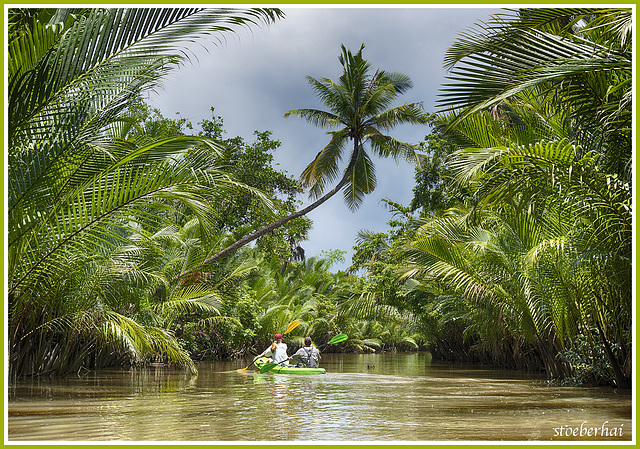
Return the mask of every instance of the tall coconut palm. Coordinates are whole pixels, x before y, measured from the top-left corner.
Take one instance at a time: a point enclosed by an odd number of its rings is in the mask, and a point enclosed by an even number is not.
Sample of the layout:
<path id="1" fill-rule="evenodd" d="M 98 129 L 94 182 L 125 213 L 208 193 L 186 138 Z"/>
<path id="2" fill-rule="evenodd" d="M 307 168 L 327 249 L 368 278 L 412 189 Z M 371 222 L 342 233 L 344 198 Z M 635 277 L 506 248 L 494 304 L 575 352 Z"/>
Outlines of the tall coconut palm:
<path id="1" fill-rule="evenodd" d="M 371 154 L 381 157 L 417 162 L 417 146 L 397 140 L 385 133 L 402 124 L 425 124 L 428 118 L 420 103 L 412 103 L 391 107 L 398 96 L 413 86 L 410 78 L 404 74 L 379 70 L 373 72 L 371 64 L 362 57 L 363 46 L 354 54 L 343 46 L 339 61 L 343 68 L 343 73 L 337 82 L 326 78 L 319 80 L 309 76 L 308 81 L 329 110 L 299 109 L 288 111 L 284 117 L 298 116 L 317 126 L 329 129 L 330 141 L 304 170 L 300 181 L 307 187 L 314 202 L 308 206 L 244 237 L 210 258 L 209 263 L 216 261 L 240 247 L 281 226 L 291 220 L 304 215 L 318 207 L 342 190 L 346 204 L 352 211 L 359 207 L 365 195 L 372 192 L 376 186 L 375 170 L 371 156 L 367 151 L 367 146 L 371 147 Z M 351 142 L 351 150 L 346 167 L 341 170 L 340 163 Z M 331 190 L 326 191 L 330 183 L 338 179 L 337 183 Z"/>
<path id="2" fill-rule="evenodd" d="M 79 340 L 95 341 L 91 334 L 107 335 L 103 339 L 126 348 L 137 338 L 139 348 L 169 348 L 179 361 L 185 360 L 169 334 L 159 328 L 142 326 L 112 309 L 99 287 L 87 295 L 75 295 L 73 289 L 88 286 L 86 277 L 78 276 L 86 267 L 123 253 L 120 249 L 135 231 L 157 229 L 163 225 L 154 211 L 170 209 L 175 202 L 186 204 L 203 221 L 211 211 L 210 198 L 236 188 L 224 173 L 179 157 L 180 152 L 197 145 L 217 146 L 210 140 L 180 136 L 142 144 L 120 139 L 123 116 L 129 103 L 145 89 L 157 88 L 162 77 L 189 57 L 183 48 L 186 39 L 218 37 L 240 26 L 271 22 L 281 15 L 278 10 L 241 10 L 186 8 L 120 8 L 116 9 L 13 9 L 9 11 L 8 73 L 9 125 L 8 166 L 9 339 L 10 363 L 15 374 L 37 373 L 55 366 L 65 328 L 80 331 Z M 38 354 L 21 365 L 25 353 Z M 86 350 L 99 351 L 95 344 Z M 127 263 L 126 257 L 115 264 Z"/>

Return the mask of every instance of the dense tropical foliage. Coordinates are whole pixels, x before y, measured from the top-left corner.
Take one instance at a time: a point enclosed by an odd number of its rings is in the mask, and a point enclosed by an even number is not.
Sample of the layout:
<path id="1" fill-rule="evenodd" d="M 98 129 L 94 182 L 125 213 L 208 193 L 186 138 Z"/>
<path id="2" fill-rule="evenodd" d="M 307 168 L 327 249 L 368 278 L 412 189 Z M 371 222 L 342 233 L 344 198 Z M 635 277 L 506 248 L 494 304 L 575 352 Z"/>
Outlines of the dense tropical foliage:
<path id="1" fill-rule="evenodd" d="M 196 367 L 195 360 L 256 354 L 295 319 L 302 323 L 286 337 L 293 348 L 310 334 L 319 345 L 344 332 L 350 339 L 325 350 L 364 351 L 428 349 L 437 358 L 542 372 L 565 382 L 630 386 L 632 353 L 632 109 L 631 11 L 626 9 L 523 9 L 506 12 L 462 35 L 449 49 L 444 62 L 451 76 L 441 89 L 439 112 L 428 116 L 418 104 L 392 105 L 412 84 L 404 74 L 373 70 L 361 54 L 342 47 L 340 80 L 307 78 L 329 110 L 298 109 L 287 113 L 329 130 L 330 141 L 314 158 L 297 181 L 273 167 L 273 154 L 281 146 L 270 131 L 256 131 L 252 140 L 225 136 L 223 117 L 213 115 L 194 125 L 182 119 L 168 119 L 140 101 L 141 94 L 184 60 L 180 38 L 215 38 L 238 27 L 268 24 L 283 16 L 278 9 L 9 9 L 8 348 L 12 376 L 73 372 L 105 366 L 162 361 Z M 344 257 L 338 249 L 308 258 L 302 246 L 311 225 L 297 199 L 307 188 L 316 207 L 340 191 L 352 210 L 376 187 L 372 155 L 416 161 L 414 197 L 408 206 L 385 200 L 390 216 L 388 232 L 359 232 L 349 270 L 336 272 L 331 266 Z M 385 134 L 401 123 L 427 124 L 432 128 L 420 145 L 407 144 Z"/>
<path id="2" fill-rule="evenodd" d="M 124 356 L 137 361 L 153 354 L 193 365 L 190 358 L 162 324 L 171 313 L 195 308 L 212 314 L 217 312 L 211 293 L 200 287 L 187 289 L 175 284 L 166 285 L 167 301 L 156 303 L 147 289 L 163 284 L 168 274 L 180 267 L 157 243 L 173 237 L 169 212 L 179 202 L 199 224 L 199 233 L 207 232 L 212 202 L 243 187 L 215 166 L 209 166 L 197 146 L 216 152 L 220 147 L 210 139 L 179 136 L 156 138 L 143 133 L 127 138 L 131 123 L 127 119 L 128 105 L 143 89 L 155 88 L 164 74 L 180 65 L 187 55 L 181 47 L 186 37 L 214 39 L 238 27 L 270 23 L 282 15 L 279 10 L 169 9 L 129 9 L 13 9 L 9 10 L 8 125 L 9 131 L 8 254 L 9 361 L 13 374 L 74 371 L 83 366 L 114 362 Z M 166 257 L 165 273 L 158 273 L 162 260 L 149 265 L 148 251 Z M 175 157 L 187 148 L 194 148 L 190 158 Z"/>
<path id="3" fill-rule="evenodd" d="M 630 386 L 632 342 L 631 251 L 631 96 L 632 92 L 631 17 L 630 10 L 525 9 L 506 14 L 458 39 L 445 58 L 451 70 L 450 82 L 442 87 L 441 104 L 446 107 L 437 120 L 437 126 L 457 149 L 447 164 L 453 175 L 452 187 L 462 194 L 458 205 L 423 225 L 404 249 L 408 264 L 405 275 L 433 293 L 433 305 L 459 311 L 452 316 L 465 319 L 465 336 L 478 343 L 475 349 L 508 366 L 542 366 L 552 377 L 591 377 L 591 381 Z M 575 360 L 606 362 L 608 369 L 586 374 Z"/>

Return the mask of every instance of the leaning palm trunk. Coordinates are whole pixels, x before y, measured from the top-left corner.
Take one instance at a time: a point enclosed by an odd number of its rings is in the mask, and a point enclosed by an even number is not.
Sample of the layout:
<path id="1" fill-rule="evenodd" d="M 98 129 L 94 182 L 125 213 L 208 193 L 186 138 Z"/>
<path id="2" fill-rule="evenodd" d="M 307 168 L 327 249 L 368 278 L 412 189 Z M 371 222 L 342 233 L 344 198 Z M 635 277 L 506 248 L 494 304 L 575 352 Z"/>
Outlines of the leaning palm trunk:
<path id="1" fill-rule="evenodd" d="M 343 177 L 337 185 L 331 190 L 308 206 L 259 229 L 245 236 L 214 255 L 205 260 L 204 264 L 211 264 L 218 261 L 232 253 L 238 249 L 280 227 L 290 221 L 305 215 L 317 208 L 343 189 L 347 183 L 357 157 L 357 151 L 354 150 L 353 156 L 348 168 L 346 169 Z"/>

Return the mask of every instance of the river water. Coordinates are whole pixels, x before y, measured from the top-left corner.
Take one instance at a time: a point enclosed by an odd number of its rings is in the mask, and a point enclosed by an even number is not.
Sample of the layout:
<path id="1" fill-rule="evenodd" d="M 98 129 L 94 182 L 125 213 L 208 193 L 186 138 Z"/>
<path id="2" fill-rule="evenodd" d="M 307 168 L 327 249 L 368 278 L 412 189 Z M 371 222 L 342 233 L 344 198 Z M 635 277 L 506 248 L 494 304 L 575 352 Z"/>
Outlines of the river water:
<path id="1" fill-rule="evenodd" d="M 105 370 L 57 379 L 22 380 L 8 389 L 8 441 L 199 441 L 203 442 L 308 441 L 330 442 L 527 441 L 567 441 L 586 440 L 615 441 L 632 439 L 632 398 L 630 392 L 605 388 L 575 388 L 551 386 L 542 378 L 512 371 L 487 370 L 432 361 L 428 353 L 404 354 L 324 354 L 321 365 L 327 369 L 327 375 L 300 376 L 238 371 L 249 363 L 241 360 L 200 363 L 198 375 L 191 375 L 186 370 L 161 367 L 133 370 Z"/>

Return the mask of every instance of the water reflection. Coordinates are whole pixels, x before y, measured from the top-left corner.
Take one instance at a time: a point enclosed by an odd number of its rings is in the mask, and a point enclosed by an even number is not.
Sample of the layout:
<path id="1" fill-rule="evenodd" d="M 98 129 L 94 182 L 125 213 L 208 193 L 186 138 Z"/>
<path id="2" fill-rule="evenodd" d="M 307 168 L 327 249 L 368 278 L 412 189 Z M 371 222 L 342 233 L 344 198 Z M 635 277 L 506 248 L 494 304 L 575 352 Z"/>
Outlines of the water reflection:
<path id="1" fill-rule="evenodd" d="M 300 376 L 236 371 L 248 365 L 244 360 L 200 364 L 197 377 L 187 371 L 160 367 L 132 371 L 108 370 L 90 373 L 83 377 L 23 381 L 9 388 L 9 440 L 140 441 L 310 441 L 343 441 L 542 440 L 630 440 L 632 431 L 630 393 L 611 389 L 565 388 L 549 387 L 543 379 L 522 373 L 476 369 L 433 362 L 427 353 L 408 354 L 324 355 L 323 363 L 328 375 Z M 592 435 L 595 427 L 608 429 L 608 435 Z M 592 429 L 590 437 L 584 429 Z"/>

